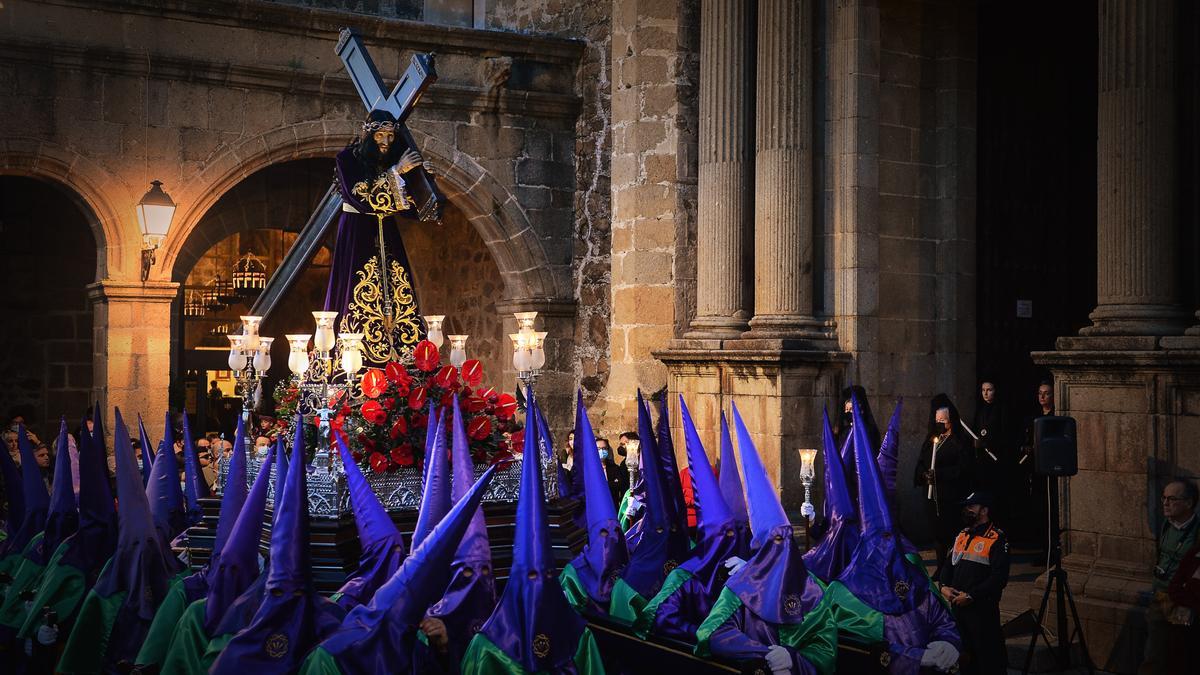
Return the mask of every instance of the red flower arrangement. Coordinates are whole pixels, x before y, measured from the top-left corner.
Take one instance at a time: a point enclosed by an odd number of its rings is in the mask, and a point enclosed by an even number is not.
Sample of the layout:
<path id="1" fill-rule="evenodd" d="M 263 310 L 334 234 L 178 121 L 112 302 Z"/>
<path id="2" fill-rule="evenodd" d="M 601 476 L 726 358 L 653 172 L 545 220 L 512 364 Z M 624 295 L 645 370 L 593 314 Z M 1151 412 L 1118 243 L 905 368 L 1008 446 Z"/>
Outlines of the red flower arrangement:
<path id="1" fill-rule="evenodd" d="M 379 473 L 423 465 L 429 400 L 448 415 L 453 401 L 457 397 L 464 415 L 470 450 L 475 463 L 494 464 L 511 458 L 514 439 L 508 437 L 519 432 L 520 426 L 514 418 L 517 407 L 514 396 L 482 385 L 484 374 L 479 360 L 468 360 L 459 368 L 441 364 L 439 349 L 426 339 L 416 345 L 412 366 L 390 361 L 383 369 L 371 368 L 362 376 L 361 387 L 365 398 L 358 407 L 342 404 L 340 392 L 330 401 L 335 413 L 331 422 L 334 432 L 344 435 L 355 458 L 363 468 Z M 293 419 L 298 397 L 294 383 L 285 382 L 275 391 L 280 425 L 286 427 Z M 447 417 L 446 428 L 448 447 L 452 441 L 453 426 Z"/>

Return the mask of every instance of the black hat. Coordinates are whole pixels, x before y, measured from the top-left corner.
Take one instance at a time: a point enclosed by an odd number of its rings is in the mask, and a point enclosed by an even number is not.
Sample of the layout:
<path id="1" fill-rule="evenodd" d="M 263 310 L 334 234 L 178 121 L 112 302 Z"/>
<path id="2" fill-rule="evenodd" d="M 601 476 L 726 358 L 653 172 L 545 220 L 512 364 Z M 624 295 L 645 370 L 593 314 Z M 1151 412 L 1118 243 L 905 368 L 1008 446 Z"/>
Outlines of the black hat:
<path id="1" fill-rule="evenodd" d="M 977 491 L 969 494 L 965 499 L 960 502 L 960 506 L 980 505 L 986 507 L 991 508 L 993 504 L 992 496 L 988 493 L 983 491 Z"/>

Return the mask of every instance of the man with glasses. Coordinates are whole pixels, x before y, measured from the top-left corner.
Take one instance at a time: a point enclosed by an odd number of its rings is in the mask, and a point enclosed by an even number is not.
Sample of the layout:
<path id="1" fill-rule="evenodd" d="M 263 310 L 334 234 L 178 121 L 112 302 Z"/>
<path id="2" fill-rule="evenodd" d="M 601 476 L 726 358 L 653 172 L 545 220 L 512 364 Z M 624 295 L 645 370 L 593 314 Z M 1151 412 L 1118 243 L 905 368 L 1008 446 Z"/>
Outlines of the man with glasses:
<path id="1" fill-rule="evenodd" d="M 1165 486 L 1161 495 L 1161 502 L 1164 519 L 1159 529 L 1156 563 L 1152 585 L 1154 597 L 1147 611 L 1147 639 L 1145 661 L 1149 672 L 1156 675 L 1168 673 L 1167 657 L 1169 633 L 1189 625 L 1190 612 L 1174 604 L 1167 595 L 1167 588 L 1185 554 L 1195 545 L 1200 524 L 1196 516 L 1196 508 L 1200 492 L 1195 482 L 1184 478 L 1176 478 Z"/>

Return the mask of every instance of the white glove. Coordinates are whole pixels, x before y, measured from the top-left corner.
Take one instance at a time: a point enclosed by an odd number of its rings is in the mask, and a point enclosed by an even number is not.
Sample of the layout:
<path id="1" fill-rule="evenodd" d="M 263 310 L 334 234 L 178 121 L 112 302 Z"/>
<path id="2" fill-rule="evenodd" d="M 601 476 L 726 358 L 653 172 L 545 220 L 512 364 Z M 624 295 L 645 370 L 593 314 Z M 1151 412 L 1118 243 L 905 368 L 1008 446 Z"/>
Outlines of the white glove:
<path id="1" fill-rule="evenodd" d="M 723 563 L 729 574 L 731 576 L 735 574 L 743 568 L 748 562 L 736 556 L 732 556 Z"/>
<path id="2" fill-rule="evenodd" d="M 59 631 L 57 626 L 47 625 L 42 625 L 37 631 L 36 636 L 38 643 L 44 646 L 52 645 L 58 641 Z"/>
<path id="3" fill-rule="evenodd" d="M 816 514 L 814 504 L 807 502 L 802 504 L 801 510 L 801 514 L 807 519 L 811 522 L 815 517 Z"/>
<path id="4" fill-rule="evenodd" d="M 929 644 L 925 653 L 923 654 L 921 662 L 922 666 L 932 666 L 942 671 L 948 671 L 951 667 L 957 663 L 959 656 L 958 650 L 950 643 L 943 641 L 934 641 Z"/>
<path id="5" fill-rule="evenodd" d="M 765 656 L 766 663 L 773 673 L 788 673 L 791 671 L 792 663 L 791 655 L 784 647 L 777 645 L 772 645 Z"/>

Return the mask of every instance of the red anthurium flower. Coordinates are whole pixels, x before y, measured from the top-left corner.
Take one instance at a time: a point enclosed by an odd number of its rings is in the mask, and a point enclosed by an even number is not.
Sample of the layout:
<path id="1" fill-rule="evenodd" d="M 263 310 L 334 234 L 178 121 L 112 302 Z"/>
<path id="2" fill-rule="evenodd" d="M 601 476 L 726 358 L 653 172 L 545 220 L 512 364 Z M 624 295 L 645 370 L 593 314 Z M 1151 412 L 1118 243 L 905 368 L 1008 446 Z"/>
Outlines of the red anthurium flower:
<path id="1" fill-rule="evenodd" d="M 418 387 L 410 390 L 408 397 L 408 405 L 411 410 L 422 410 L 425 406 L 427 393 L 425 387 Z"/>
<path id="2" fill-rule="evenodd" d="M 474 440 L 482 440 L 490 436 L 492 429 L 491 421 L 486 417 L 479 416 L 474 418 L 469 422 L 467 430 L 470 438 Z"/>
<path id="3" fill-rule="evenodd" d="M 523 429 L 522 430 L 512 433 L 510 439 L 510 447 L 515 450 L 524 448 L 524 439 L 525 433 Z"/>
<path id="4" fill-rule="evenodd" d="M 510 419 L 515 415 L 517 408 L 515 397 L 508 393 L 502 393 L 499 397 L 496 403 L 495 410 L 496 417 L 502 420 Z"/>
<path id="5" fill-rule="evenodd" d="M 361 380 L 361 385 L 364 395 L 371 399 L 378 398 L 385 391 L 386 385 L 386 378 L 383 372 L 376 368 L 371 368 L 366 371 Z"/>
<path id="6" fill-rule="evenodd" d="M 476 395 L 486 400 L 491 401 L 499 395 L 492 386 L 486 388 L 481 388 L 476 391 Z"/>
<path id="7" fill-rule="evenodd" d="M 386 419 L 386 413 L 384 413 L 381 404 L 375 400 L 369 400 L 364 402 L 361 408 L 361 415 L 368 421 L 375 424 L 380 424 L 377 420 L 379 415 L 383 413 Z"/>
<path id="8" fill-rule="evenodd" d="M 487 405 L 487 400 L 476 395 L 472 395 L 465 400 L 465 411 L 472 413 L 479 413 L 486 409 Z"/>
<path id="9" fill-rule="evenodd" d="M 416 345 L 414 352 L 414 363 L 418 369 L 424 372 L 432 372 L 437 369 L 440 361 L 440 354 L 436 345 L 428 340 L 423 340 Z"/>
<path id="10" fill-rule="evenodd" d="M 408 428 L 406 422 L 403 417 L 399 417 L 392 426 L 389 432 L 389 435 L 392 440 L 396 440 L 402 435 L 406 433 Z"/>
<path id="11" fill-rule="evenodd" d="M 422 413 L 414 413 L 409 417 L 410 427 L 413 429 L 422 429 L 426 427 L 428 423 L 428 416 Z"/>
<path id="12" fill-rule="evenodd" d="M 415 459 L 413 453 L 413 449 L 411 445 L 406 443 L 391 450 L 390 455 L 392 461 L 401 466 L 410 466 L 414 464 Z"/>
<path id="13" fill-rule="evenodd" d="M 387 458 L 382 453 L 374 452 L 370 456 L 370 466 L 373 471 L 377 473 L 382 473 L 386 471 L 389 463 Z"/>
<path id="14" fill-rule="evenodd" d="M 449 388 L 457 383 L 458 375 L 457 369 L 454 366 L 448 365 L 440 368 L 432 380 L 435 385 L 442 388 Z"/>
<path id="15" fill-rule="evenodd" d="M 484 375 L 481 363 L 475 359 L 469 359 L 463 363 L 461 370 L 461 375 L 464 382 L 473 388 L 479 385 L 482 381 Z"/>
<path id="16" fill-rule="evenodd" d="M 385 367 L 385 375 L 388 381 L 394 384 L 398 384 L 408 377 L 403 365 L 395 361 L 390 361 Z"/>
<path id="17" fill-rule="evenodd" d="M 363 457 L 363 453 L 356 450 L 351 452 L 352 457 L 354 462 L 357 463 L 361 462 Z"/>
<path id="18" fill-rule="evenodd" d="M 380 400 L 384 408 L 388 410 L 394 410 L 396 406 L 396 399 L 393 397 L 387 397 Z"/>

